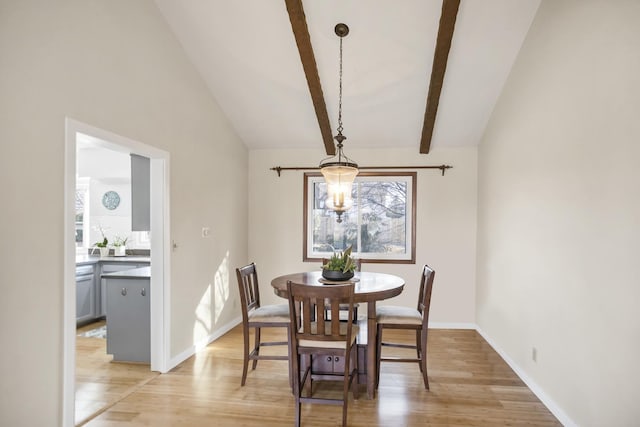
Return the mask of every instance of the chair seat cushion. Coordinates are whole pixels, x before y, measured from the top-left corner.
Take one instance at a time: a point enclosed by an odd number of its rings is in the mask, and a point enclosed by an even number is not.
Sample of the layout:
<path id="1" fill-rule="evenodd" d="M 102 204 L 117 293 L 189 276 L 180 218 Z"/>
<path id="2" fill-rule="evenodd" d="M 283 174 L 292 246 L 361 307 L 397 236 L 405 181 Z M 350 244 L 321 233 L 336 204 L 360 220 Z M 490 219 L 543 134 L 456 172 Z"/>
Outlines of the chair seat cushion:
<path id="1" fill-rule="evenodd" d="M 418 325 L 422 324 L 422 315 L 418 310 L 406 307 L 394 306 L 381 306 L 376 308 L 376 319 L 378 323 L 395 324 L 413 324 Z"/>
<path id="2" fill-rule="evenodd" d="M 327 348 L 337 348 L 344 349 L 346 345 L 346 341 L 325 341 L 304 339 L 300 339 L 298 343 L 299 347 Z M 359 332 L 359 329 L 357 325 L 352 325 L 351 346 L 354 343 Z M 340 331 L 341 335 L 346 335 L 347 327 L 347 323 L 340 323 Z M 312 331 L 314 333 L 316 333 L 317 325 L 314 321 L 311 325 Z M 327 324 L 327 332 L 331 331 L 330 330 L 330 326 L 331 325 Z"/>
<path id="3" fill-rule="evenodd" d="M 254 322 L 275 322 L 290 323 L 289 308 L 288 304 L 279 304 L 277 305 L 268 305 L 262 306 L 248 313 L 249 321 Z"/>

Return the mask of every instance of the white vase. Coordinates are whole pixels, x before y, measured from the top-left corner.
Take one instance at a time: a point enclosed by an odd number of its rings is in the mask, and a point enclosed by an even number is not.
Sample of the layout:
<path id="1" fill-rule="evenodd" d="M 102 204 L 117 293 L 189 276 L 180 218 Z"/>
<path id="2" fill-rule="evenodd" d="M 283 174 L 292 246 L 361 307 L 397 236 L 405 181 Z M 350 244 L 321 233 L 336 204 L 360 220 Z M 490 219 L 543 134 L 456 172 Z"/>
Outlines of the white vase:
<path id="1" fill-rule="evenodd" d="M 114 249 L 114 256 L 125 256 L 126 254 L 126 246 L 122 245 L 124 246 L 115 246 Z"/>
<path id="2" fill-rule="evenodd" d="M 100 247 L 100 256 L 103 257 L 107 257 L 109 254 L 109 248 L 107 247 Z"/>

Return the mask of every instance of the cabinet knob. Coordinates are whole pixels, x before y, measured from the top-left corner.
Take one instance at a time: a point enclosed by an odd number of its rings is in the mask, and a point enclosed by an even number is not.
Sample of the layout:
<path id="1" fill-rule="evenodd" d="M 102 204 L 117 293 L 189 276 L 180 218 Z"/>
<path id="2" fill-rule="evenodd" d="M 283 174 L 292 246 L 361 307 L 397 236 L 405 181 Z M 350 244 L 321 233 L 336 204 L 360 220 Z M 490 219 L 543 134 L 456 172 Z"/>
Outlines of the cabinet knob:
<path id="1" fill-rule="evenodd" d="M 127 290 L 126 288 L 122 288 L 121 294 L 124 296 L 128 295 L 127 294 Z"/>
<path id="2" fill-rule="evenodd" d="M 142 288 L 141 293 L 142 296 L 146 296 L 146 289 L 144 288 Z"/>
<path id="3" fill-rule="evenodd" d="M 335 362 L 339 362 L 339 357 L 336 356 L 334 360 Z"/>
<path id="4" fill-rule="evenodd" d="M 327 362 L 331 362 L 332 361 L 332 357 L 330 356 L 327 357 Z"/>

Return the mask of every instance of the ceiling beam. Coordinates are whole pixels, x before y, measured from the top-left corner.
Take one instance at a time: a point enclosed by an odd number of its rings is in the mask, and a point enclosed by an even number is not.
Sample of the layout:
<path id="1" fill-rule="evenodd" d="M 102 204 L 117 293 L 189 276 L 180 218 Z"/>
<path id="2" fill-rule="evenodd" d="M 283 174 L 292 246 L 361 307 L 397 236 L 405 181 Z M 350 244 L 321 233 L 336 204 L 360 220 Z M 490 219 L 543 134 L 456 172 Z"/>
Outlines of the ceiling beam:
<path id="1" fill-rule="evenodd" d="M 302 0 L 285 0 L 286 6 L 302 64 L 320 129 L 326 152 L 329 155 L 335 155 L 335 145 L 333 141 L 332 133 L 322 89 L 319 77 L 314 54 L 311 43 L 302 3 Z"/>
<path id="2" fill-rule="evenodd" d="M 442 8 L 431 75 L 425 111 L 424 120 L 420 145 L 420 153 L 425 154 L 429 153 L 436 117 L 450 49 L 456 21 L 460 0 L 443 0 Z"/>

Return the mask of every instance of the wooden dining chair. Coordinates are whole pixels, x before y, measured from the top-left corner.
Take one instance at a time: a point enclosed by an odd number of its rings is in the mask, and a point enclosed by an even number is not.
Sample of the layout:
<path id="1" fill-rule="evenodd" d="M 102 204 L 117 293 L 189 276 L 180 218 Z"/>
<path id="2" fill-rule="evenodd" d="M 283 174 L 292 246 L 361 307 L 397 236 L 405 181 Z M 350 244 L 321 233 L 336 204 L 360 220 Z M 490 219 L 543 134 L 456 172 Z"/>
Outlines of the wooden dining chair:
<path id="1" fill-rule="evenodd" d="M 340 322 L 339 316 L 340 304 L 346 304 L 349 308 L 348 315 L 353 315 L 354 284 L 317 286 L 294 283 L 288 280 L 287 285 L 290 316 L 290 340 L 292 349 L 291 368 L 293 375 L 293 387 L 295 399 L 295 426 L 300 426 L 302 403 L 316 403 L 342 405 L 342 425 L 346 427 L 348 402 L 348 392 L 351 387 L 354 399 L 358 397 L 357 364 L 357 350 L 356 339 L 359 327 L 351 322 Z M 321 379 L 343 380 L 342 398 L 336 398 L 323 394 L 323 397 L 313 397 L 314 366 L 317 366 L 317 360 L 324 361 L 328 356 L 334 359 L 339 366 L 331 372 L 322 371 Z M 302 395 L 304 389 L 308 391 L 307 396 Z"/>
<path id="2" fill-rule="evenodd" d="M 429 390 L 429 386 L 427 370 L 427 343 L 429 310 L 435 271 L 425 264 L 422 272 L 419 291 L 417 309 L 412 309 L 407 307 L 387 306 L 376 307 L 377 334 L 377 369 L 376 388 L 379 383 L 381 361 L 390 362 L 418 362 L 423 378 L 425 389 Z M 383 332 L 386 329 L 416 330 L 416 344 L 414 345 L 383 341 Z M 415 349 L 417 354 L 416 358 L 394 357 L 382 357 L 382 346 Z"/>
<path id="3" fill-rule="evenodd" d="M 354 271 L 359 272 L 361 271 L 361 259 L 358 258 L 354 258 L 353 260 L 356 267 Z M 357 303 L 353 305 L 355 306 L 354 313 L 352 319 L 353 323 L 357 323 L 358 321 L 358 305 Z M 324 265 L 328 263 L 329 262 L 329 258 L 322 258 L 322 265 Z M 345 304 L 340 307 L 340 311 L 343 312 L 347 310 L 347 308 Z M 348 320 L 349 318 L 348 317 L 344 320 Z"/>
<path id="4" fill-rule="evenodd" d="M 236 272 L 240 296 L 243 322 L 244 350 L 243 372 L 240 386 L 245 386 L 249 362 L 253 361 L 252 371 L 256 369 L 258 360 L 290 360 L 291 350 L 288 341 L 281 341 L 261 342 L 261 329 L 266 327 L 287 328 L 287 340 L 289 336 L 288 330 L 290 323 L 289 308 L 287 304 L 271 305 L 261 305 L 260 300 L 258 277 L 255 262 L 240 268 L 236 268 Z M 277 355 L 260 355 L 261 346 L 288 345 L 287 356 Z M 250 342 L 250 328 L 254 328 L 254 344 L 253 349 L 249 350 Z M 289 378 L 290 384 L 292 380 L 290 372 Z"/>

